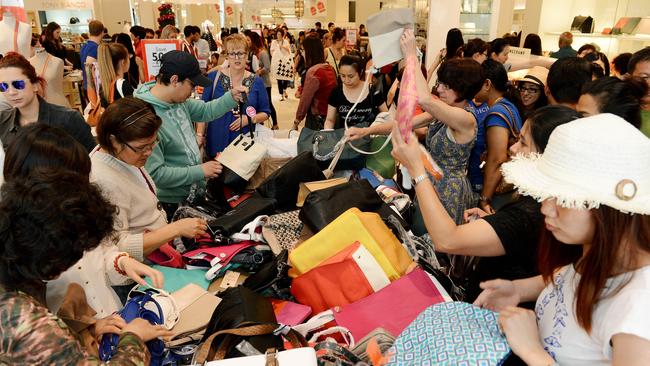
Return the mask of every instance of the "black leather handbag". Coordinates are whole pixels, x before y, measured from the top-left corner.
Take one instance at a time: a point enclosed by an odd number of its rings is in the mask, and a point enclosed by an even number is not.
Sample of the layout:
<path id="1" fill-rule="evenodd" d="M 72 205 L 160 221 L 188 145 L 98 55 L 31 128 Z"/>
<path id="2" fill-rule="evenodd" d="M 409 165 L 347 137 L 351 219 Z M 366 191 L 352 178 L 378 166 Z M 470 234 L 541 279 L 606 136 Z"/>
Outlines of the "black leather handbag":
<path id="1" fill-rule="evenodd" d="M 594 27 L 594 19 L 590 16 L 575 16 L 572 23 L 571 27 L 571 31 L 579 31 L 582 33 L 593 33 Z"/>
<path id="2" fill-rule="evenodd" d="M 229 344 L 229 348 L 225 350 L 225 358 L 246 356 L 236 346 L 244 339 L 260 353 L 264 353 L 268 349 L 273 348 L 283 350 L 283 342 L 281 337 L 271 334 L 251 336 L 246 337 L 227 334 L 211 337 L 215 333 L 226 330 L 261 324 L 276 324 L 276 319 L 270 299 L 261 296 L 244 286 L 237 286 L 226 290 L 218 294 L 222 300 L 214 311 L 206 329 L 202 342 L 211 338 L 212 344 Z"/>
<path id="3" fill-rule="evenodd" d="M 256 190 L 262 197 L 275 199 L 277 202 L 277 209 L 281 211 L 287 211 L 295 209 L 299 190 L 299 186 L 301 182 L 307 182 L 323 180 L 325 179 L 323 172 L 310 152 L 304 152 L 299 154 L 277 170 L 264 180 Z"/>
<path id="4" fill-rule="evenodd" d="M 288 275 L 288 271 L 290 267 L 288 263 L 288 252 L 285 248 L 273 260 L 261 266 L 257 272 L 251 275 L 243 282 L 242 286 L 246 287 L 257 293 L 267 297 L 286 300 L 290 300 L 292 296 L 290 292 L 291 279 Z"/>
<path id="5" fill-rule="evenodd" d="M 355 207 L 364 212 L 377 212 L 384 220 L 388 220 L 389 217 L 393 217 L 401 223 L 403 227 L 408 228 L 409 226 L 405 221 L 382 200 L 366 179 L 361 180 L 353 180 L 346 183 L 310 193 L 307 197 L 299 214 L 300 219 L 312 232 L 317 233 L 339 216 L 350 208 Z"/>
<path id="6" fill-rule="evenodd" d="M 208 231 L 212 237 L 223 236 L 229 236 L 239 231 L 247 224 L 254 220 L 257 216 L 273 214 L 276 206 L 276 200 L 272 198 L 265 198 L 256 193 L 230 211 L 219 217 L 213 220 L 208 220 Z"/>

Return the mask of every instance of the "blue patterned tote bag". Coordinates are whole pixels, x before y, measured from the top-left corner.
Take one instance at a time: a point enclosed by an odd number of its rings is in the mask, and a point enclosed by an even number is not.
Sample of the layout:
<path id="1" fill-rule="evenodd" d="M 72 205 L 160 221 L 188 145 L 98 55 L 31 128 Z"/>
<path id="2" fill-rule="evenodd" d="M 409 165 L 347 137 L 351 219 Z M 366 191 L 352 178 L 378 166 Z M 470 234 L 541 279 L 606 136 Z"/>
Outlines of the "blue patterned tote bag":
<path id="1" fill-rule="evenodd" d="M 425 365 L 445 365 L 484 366 L 501 365 L 510 352 L 510 348 L 505 338 L 500 332 L 497 321 L 497 313 L 462 302 L 446 302 L 430 306 L 417 317 L 399 336 L 389 351 L 391 355 L 388 366 Z"/>

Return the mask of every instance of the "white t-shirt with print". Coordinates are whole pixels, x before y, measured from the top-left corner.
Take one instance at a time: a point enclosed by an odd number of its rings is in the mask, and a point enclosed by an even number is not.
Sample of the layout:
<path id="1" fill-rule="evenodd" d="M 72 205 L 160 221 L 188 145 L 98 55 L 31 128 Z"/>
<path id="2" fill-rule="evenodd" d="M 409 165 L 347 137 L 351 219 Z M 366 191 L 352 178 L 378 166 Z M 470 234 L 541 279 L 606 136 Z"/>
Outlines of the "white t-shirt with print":
<path id="1" fill-rule="evenodd" d="M 535 310 L 538 322 L 540 338 L 545 349 L 560 365 L 611 365 L 612 349 L 610 341 L 613 336 L 620 333 L 626 333 L 650 340 L 650 266 L 643 267 L 635 271 L 611 278 L 607 282 L 607 289 L 611 290 L 624 281 L 631 279 L 618 293 L 598 302 L 592 318 L 592 330 L 589 335 L 578 323 L 575 314 L 575 296 L 580 277 L 571 264 L 556 273 L 551 284 L 544 289 L 538 298 Z"/>

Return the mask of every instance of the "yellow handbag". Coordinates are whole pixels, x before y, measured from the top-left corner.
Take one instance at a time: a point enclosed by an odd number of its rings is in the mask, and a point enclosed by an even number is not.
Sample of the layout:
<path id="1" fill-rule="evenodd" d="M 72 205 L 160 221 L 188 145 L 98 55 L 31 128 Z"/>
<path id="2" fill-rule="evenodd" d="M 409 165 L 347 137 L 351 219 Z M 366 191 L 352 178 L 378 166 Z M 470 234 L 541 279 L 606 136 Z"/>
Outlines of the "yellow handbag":
<path id="1" fill-rule="evenodd" d="M 289 261 L 292 267 L 290 274 L 294 278 L 309 271 L 356 241 L 360 242 L 375 258 L 384 272 L 391 281 L 399 279 L 402 275 L 411 271 L 416 265 L 412 259 L 399 241 L 376 213 L 365 213 L 356 208 L 351 208 L 345 212 L 315 235 L 291 251 L 289 255 Z"/>

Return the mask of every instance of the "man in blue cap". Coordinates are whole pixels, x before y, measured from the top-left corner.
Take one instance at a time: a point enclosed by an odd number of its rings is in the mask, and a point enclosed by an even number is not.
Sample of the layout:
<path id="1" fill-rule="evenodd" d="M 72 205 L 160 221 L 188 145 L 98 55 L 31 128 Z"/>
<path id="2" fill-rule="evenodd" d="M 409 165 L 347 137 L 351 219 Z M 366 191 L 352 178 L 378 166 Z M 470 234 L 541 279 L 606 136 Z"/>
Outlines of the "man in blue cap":
<path id="1" fill-rule="evenodd" d="M 205 191 L 206 179 L 215 177 L 221 173 L 222 166 L 215 160 L 203 163 L 193 126 L 193 122 L 213 121 L 234 108 L 242 101 L 247 92 L 246 88 L 239 86 L 226 93 L 221 97 L 207 103 L 190 97 L 195 86 L 208 87 L 212 82 L 202 74 L 197 59 L 188 53 L 176 50 L 163 54 L 161 68 L 155 81 L 146 83 L 136 90 L 134 96 L 152 104 L 157 114 L 163 122 L 158 134 L 159 142 L 148 159 L 145 167 L 157 185 L 157 196 L 170 218 L 179 204 L 192 196 L 201 195 Z"/>

